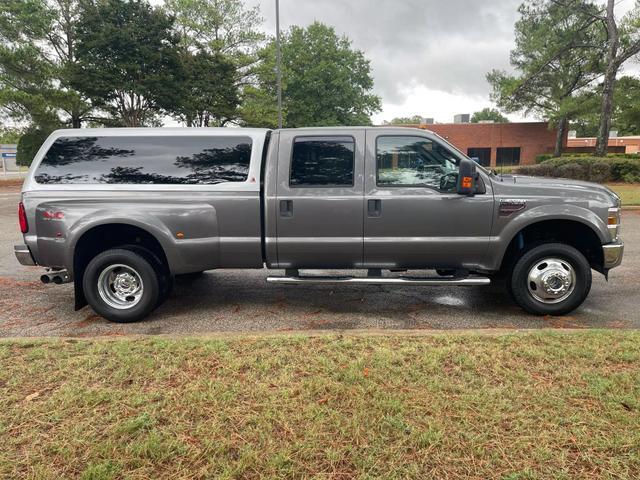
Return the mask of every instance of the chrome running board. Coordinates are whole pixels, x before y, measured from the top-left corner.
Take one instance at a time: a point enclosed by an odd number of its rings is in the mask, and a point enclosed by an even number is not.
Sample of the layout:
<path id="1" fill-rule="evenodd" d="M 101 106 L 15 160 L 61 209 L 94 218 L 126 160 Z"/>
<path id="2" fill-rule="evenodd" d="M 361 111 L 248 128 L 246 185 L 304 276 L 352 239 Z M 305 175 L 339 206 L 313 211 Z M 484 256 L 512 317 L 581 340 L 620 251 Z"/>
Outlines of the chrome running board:
<path id="1" fill-rule="evenodd" d="M 480 286 L 489 285 L 491 282 L 488 277 L 472 276 L 460 278 L 454 277 L 429 277 L 425 278 L 419 277 L 354 277 L 350 276 L 342 277 L 318 276 L 269 276 L 266 281 L 270 283 L 287 284 L 301 284 L 318 285 L 349 284 L 390 285 L 429 286 Z"/>

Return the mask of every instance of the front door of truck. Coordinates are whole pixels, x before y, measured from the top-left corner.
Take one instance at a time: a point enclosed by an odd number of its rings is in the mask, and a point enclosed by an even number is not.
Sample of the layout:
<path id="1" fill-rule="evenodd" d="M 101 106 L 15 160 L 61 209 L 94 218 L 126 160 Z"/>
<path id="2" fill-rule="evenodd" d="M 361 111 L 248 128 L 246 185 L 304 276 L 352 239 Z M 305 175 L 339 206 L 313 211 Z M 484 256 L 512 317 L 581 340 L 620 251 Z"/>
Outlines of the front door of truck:
<path id="1" fill-rule="evenodd" d="M 484 187 L 487 192 L 473 196 L 458 195 L 455 191 L 458 153 L 436 136 L 429 133 L 380 129 L 367 131 L 364 220 L 364 266 L 386 268 L 463 268 L 479 264 L 487 252 L 493 213 L 493 196 L 488 181 Z"/>
<path id="2" fill-rule="evenodd" d="M 361 266 L 363 259 L 363 211 L 365 130 L 323 129 L 321 134 L 299 130 L 281 130 L 279 139 L 277 186 L 277 247 L 278 265 L 282 268 L 351 268 Z"/>

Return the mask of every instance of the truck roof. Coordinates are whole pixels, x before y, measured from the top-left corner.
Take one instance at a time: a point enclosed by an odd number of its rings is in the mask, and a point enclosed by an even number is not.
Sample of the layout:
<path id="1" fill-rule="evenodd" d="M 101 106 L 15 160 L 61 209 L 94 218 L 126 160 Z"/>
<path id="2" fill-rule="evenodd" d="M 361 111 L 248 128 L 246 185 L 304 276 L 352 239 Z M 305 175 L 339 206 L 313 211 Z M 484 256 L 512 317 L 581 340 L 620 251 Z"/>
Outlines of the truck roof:
<path id="1" fill-rule="evenodd" d="M 389 126 L 330 126 L 326 127 L 311 127 L 289 128 L 273 130 L 266 128 L 220 127 L 204 127 L 200 128 L 192 127 L 155 127 L 99 128 L 61 129 L 54 131 L 52 135 L 57 136 L 91 136 L 98 135 L 103 136 L 134 135 L 165 135 L 169 134 L 179 136 L 192 136 L 209 135 L 213 136 L 222 135 L 231 135 L 235 136 L 250 135 L 263 135 L 270 131 L 289 131 L 293 130 L 297 131 L 306 132 L 328 130 L 344 130 L 348 131 L 361 130 L 376 130 L 380 129 L 391 130 L 395 130 L 405 133 L 412 130 L 425 132 L 425 129 L 418 129 L 409 127 Z"/>
<path id="2" fill-rule="evenodd" d="M 134 128 L 92 128 L 70 129 L 61 129 L 54 131 L 52 135 L 61 136 L 85 136 L 98 135 L 103 136 L 132 135 L 166 135 L 168 134 L 180 136 L 219 135 L 235 135 L 240 136 L 266 134 L 270 129 L 263 128 L 242 128 L 220 127 L 205 127 L 201 128 L 187 127 L 136 127 Z"/>

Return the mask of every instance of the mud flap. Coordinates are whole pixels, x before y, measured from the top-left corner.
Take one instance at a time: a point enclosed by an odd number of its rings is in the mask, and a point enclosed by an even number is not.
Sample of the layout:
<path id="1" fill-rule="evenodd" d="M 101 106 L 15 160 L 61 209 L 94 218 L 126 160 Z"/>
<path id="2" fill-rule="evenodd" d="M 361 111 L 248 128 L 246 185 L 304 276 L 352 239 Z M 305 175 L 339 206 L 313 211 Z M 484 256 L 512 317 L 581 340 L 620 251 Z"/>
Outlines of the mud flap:
<path id="1" fill-rule="evenodd" d="M 78 278 L 74 278 L 74 287 L 75 307 L 74 305 L 75 311 L 80 310 L 88 304 L 86 300 L 82 286 L 82 278 Z"/>

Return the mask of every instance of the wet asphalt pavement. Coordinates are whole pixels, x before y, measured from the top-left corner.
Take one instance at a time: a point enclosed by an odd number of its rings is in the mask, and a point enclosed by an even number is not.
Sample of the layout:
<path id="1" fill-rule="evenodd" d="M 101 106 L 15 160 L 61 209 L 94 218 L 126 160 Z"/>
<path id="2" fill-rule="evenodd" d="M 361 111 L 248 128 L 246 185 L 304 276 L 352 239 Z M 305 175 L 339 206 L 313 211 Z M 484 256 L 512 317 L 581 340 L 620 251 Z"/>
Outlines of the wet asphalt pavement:
<path id="1" fill-rule="evenodd" d="M 621 235 L 625 242 L 625 257 L 622 265 L 611 272 L 609 282 L 595 272 L 592 291 L 583 305 L 567 317 L 538 317 L 527 314 L 514 305 L 499 284 L 486 287 L 297 286 L 279 286 L 266 283 L 267 271 L 233 270 L 211 271 L 192 281 L 178 281 L 170 298 L 146 320 L 135 324 L 113 324 L 99 317 L 88 306 L 76 313 L 73 309 L 73 285 L 43 285 L 39 280 L 42 268 L 20 266 L 13 255 L 13 245 L 22 243 L 16 216 L 19 187 L 0 187 L 0 337 L 65 336 L 115 336 L 133 334 L 190 334 L 232 332 L 257 332 L 327 330 L 457 329 L 588 328 L 640 328 L 640 210 L 624 210 Z"/>

